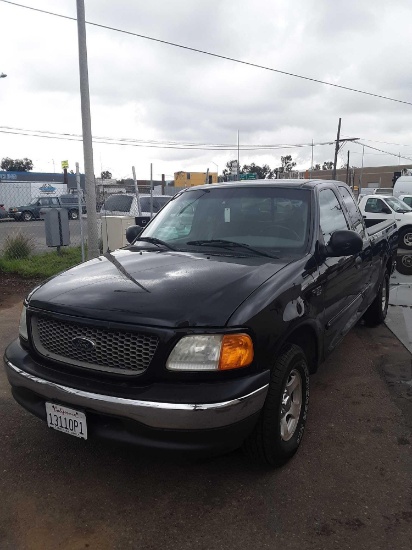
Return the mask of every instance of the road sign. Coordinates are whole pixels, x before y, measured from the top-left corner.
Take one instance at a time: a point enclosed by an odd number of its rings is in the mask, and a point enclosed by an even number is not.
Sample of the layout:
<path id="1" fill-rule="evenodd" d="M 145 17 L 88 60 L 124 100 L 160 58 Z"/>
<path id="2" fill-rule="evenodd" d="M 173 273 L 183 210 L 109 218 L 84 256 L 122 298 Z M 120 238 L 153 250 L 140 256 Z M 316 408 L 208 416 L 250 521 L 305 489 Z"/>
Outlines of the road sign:
<path id="1" fill-rule="evenodd" d="M 62 169 L 67 169 L 69 168 L 69 164 L 68 160 L 63 160 L 62 162 L 61 160 L 61 165 Z"/>
<path id="2" fill-rule="evenodd" d="M 240 180 L 254 180 L 258 179 L 257 177 L 257 173 L 243 173 L 245 174 L 240 174 Z"/>

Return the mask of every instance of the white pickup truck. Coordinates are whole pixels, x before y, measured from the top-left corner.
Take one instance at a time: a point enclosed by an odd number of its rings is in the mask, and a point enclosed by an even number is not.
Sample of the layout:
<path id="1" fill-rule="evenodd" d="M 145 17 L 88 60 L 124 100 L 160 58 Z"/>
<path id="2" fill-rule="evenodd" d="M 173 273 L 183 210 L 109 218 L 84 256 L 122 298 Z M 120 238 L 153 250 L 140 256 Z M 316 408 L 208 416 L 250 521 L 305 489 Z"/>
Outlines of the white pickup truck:
<path id="1" fill-rule="evenodd" d="M 399 232 L 399 247 L 412 250 L 412 208 L 398 198 L 391 196 L 380 196 L 376 195 L 367 195 L 362 197 L 359 203 L 359 207 L 365 221 L 366 227 L 370 227 L 379 223 L 392 220 L 396 221 Z"/>

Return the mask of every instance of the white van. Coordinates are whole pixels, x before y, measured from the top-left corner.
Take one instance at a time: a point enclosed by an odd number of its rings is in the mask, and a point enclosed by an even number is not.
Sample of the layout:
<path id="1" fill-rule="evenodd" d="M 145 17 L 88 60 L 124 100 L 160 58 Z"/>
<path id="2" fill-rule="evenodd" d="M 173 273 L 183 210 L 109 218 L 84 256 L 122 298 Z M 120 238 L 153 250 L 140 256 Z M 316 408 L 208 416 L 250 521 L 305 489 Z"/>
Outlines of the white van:
<path id="1" fill-rule="evenodd" d="M 400 195 L 412 195 L 412 176 L 400 176 L 396 181 L 394 185 L 393 192 L 393 194 L 396 198 Z"/>
<path id="2" fill-rule="evenodd" d="M 156 215 L 159 211 L 172 197 L 163 195 L 155 195 L 151 198 L 149 194 L 140 194 L 141 216 L 138 215 L 138 208 L 136 194 L 114 194 L 107 198 L 104 203 L 100 212 L 102 216 L 134 216 L 136 225 L 145 226 L 150 221 L 151 201 L 153 201 L 153 215 Z"/>

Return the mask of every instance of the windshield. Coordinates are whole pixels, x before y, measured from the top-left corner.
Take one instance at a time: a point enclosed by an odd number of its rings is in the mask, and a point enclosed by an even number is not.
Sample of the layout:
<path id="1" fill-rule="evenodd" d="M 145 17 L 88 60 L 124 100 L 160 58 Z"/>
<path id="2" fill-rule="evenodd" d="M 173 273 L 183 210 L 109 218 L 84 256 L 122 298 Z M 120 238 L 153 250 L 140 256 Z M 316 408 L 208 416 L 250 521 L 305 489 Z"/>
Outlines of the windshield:
<path id="1" fill-rule="evenodd" d="M 179 250 L 200 250 L 201 246 L 209 252 L 228 252 L 229 247 L 232 254 L 241 254 L 281 256 L 293 254 L 302 255 L 308 247 L 310 211 L 310 192 L 306 190 L 275 187 L 231 187 L 229 183 L 227 188 L 191 190 L 183 193 L 173 200 L 163 209 L 143 232 L 140 236 L 159 239 Z"/>
<path id="2" fill-rule="evenodd" d="M 396 198 L 392 197 L 385 197 L 385 199 L 389 206 L 396 212 L 407 212 L 412 211 L 412 208 L 411 208 L 404 202 Z"/>
<path id="3" fill-rule="evenodd" d="M 401 200 L 410 207 L 412 207 L 412 196 L 407 196 L 409 197 L 405 197 Z"/>

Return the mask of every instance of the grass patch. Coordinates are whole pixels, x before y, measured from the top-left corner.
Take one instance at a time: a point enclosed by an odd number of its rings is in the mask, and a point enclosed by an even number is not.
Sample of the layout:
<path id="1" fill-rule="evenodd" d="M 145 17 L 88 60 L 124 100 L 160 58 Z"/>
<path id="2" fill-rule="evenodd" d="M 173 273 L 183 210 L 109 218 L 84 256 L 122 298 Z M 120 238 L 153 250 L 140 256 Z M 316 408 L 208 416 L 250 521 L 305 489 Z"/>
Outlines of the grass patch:
<path id="1" fill-rule="evenodd" d="M 27 278 L 33 277 L 48 278 L 64 270 L 74 266 L 81 262 L 81 247 L 74 247 L 70 248 L 62 248 L 59 256 L 56 251 L 35 255 L 25 259 L 8 259 L 3 256 L 0 259 L 0 272 L 14 273 Z"/>

